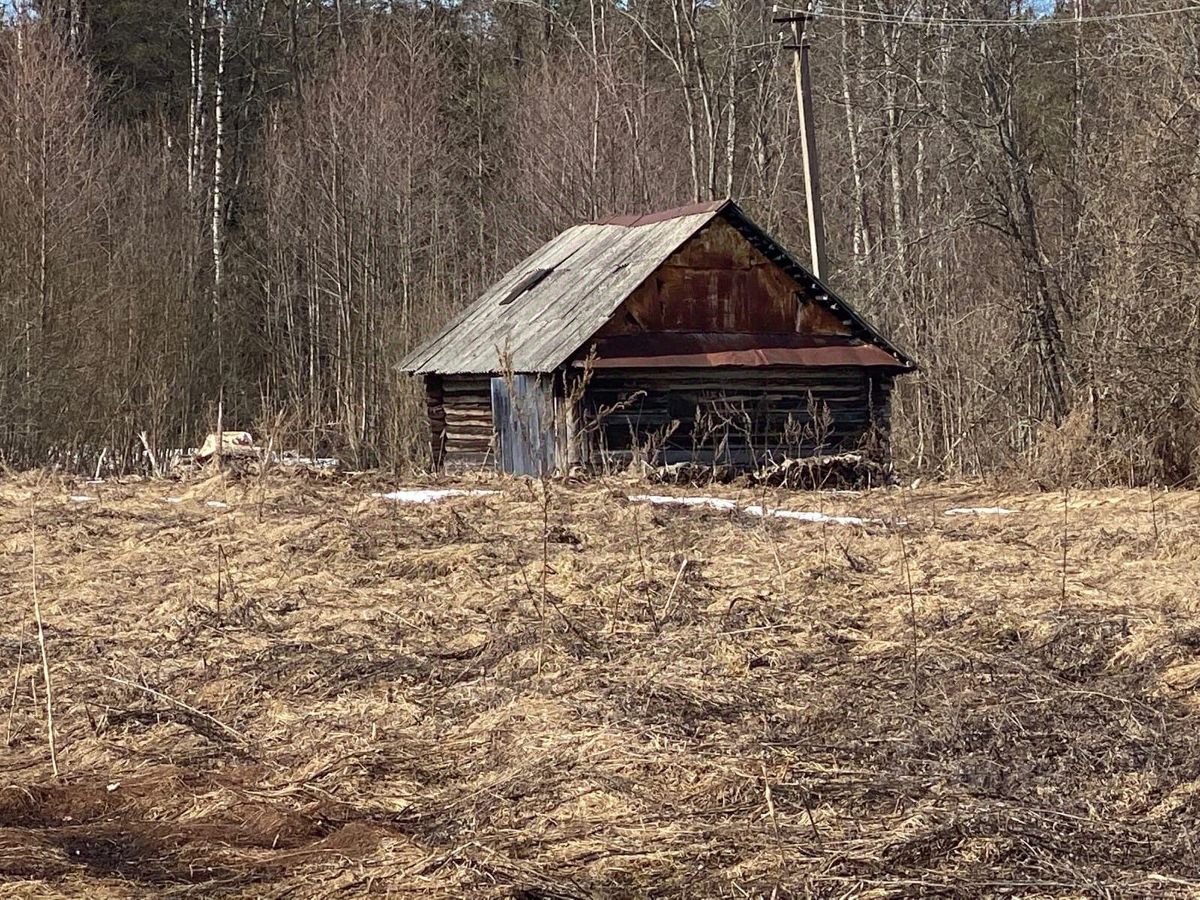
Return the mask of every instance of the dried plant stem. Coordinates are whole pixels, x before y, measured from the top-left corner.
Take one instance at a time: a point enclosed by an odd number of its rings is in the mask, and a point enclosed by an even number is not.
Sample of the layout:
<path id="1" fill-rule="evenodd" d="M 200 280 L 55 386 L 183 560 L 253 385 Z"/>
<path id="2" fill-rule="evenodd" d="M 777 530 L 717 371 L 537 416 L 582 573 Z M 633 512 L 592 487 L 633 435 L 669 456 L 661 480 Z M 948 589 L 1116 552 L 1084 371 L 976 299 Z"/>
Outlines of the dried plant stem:
<path id="1" fill-rule="evenodd" d="M 1062 542 L 1062 551 L 1060 577 L 1060 605 L 1064 605 L 1066 601 L 1068 547 L 1068 517 L 1069 487 L 1064 484 L 1063 491 Z"/>
<path id="2" fill-rule="evenodd" d="M 6 727 L 6 746 L 11 746 L 13 721 L 19 688 L 20 678 L 23 662 L 25 619 L 22 615 L 19 631 L 18 653 L 14 672 L 13 687 L 11 695 Z"/>
<path id="3" fill-rule="evenodd" d="M 1153 485 L 1149 489 L 1155 550 L 1157 551 L 1159 545 L 1160 533 L 1157 511 L 1156 496 Z"/>
<path id="4" fill-rule="evenodd" d="M 765 799 L 778 851 L 781 876 L 787 867 L 787 862 L 785 849 L 773 799 L 767 768 L 765 762 L 761 764 Z"/>
<path id="5" fill-rule="evenodd" d="M 787 579 L 778 550 L 777 543 L 769 528 L 764 530 L 767 536 L 768 544 L 771 551 L 775 567 L 779 582 L 779 589 L 781 593 L 786 593 L 787 589 Z"/>
<path id="6" fill-rule="evenodd" d="M 518 550 L 515 546 L 510 545 L 510 548 L 515 566 L 520 575 L 525 587 L 527 596 L 530 604 L 541 621 L 544 617 L 544 614 L 531 584 Z"/>
<path id="7" fill-rule="evenodd" d="M 897 532 L 899 538 L 903 569 L 906 581 L 909 606 L 909 613 L 912 645 L 911 650 L 911 658 L 912 697 L 914 704 L 919 693 L 919 637 L 914 592 L 905 538 L 902 527 Z"/>
<path id="8" fill-rule="evenodd" d="M 549 523 L 550 489 L 548 480 L 544 476 L 540 479 L 541 487 L 541 506 L 542 518 L 541 541 L 541 561 L 540 582 L 542 611 L 540 615 L 544 622 L 544 612 L 547 602 L 547 582 L 549 567 Z"/>
<path id="9" fill-rule="evenodd" d="M 761 522 L 761 530 L 767 541 L 773 557 L 781 591 L 786 591 L 786 578 L 774 536 L 769 526 L 767 510 L 767 492 L 768 486 L 767 479 L 763 477 L 759 500 L 759 504 L 762 511 Z"/>
<path id="10" fill-rule="evenodd" d="M 273 432 L 269 437 L 265 455 L 261 459 L 258 480 L 258 492 L 257 517 L 260 524 L 264 518 L 264 511 L 267 475 L 271 464 L 276 438 L 279 428 L 279 423 L 277 418 Z"/>
<path id="11" fill-rule="evenodd" d="M 157 460 L 157 457 L 149 442 L 147 432 L 143 430 L 138 436 L 150 465 L 152 473 L 155 478 L 162 478 L 162 473 Z"/>
<path id="12" fill-rule="evenodd" d="M 57 778 L 59 774 L 53 713 L 53 696 L 51 674 L 37 589 L 37 565 L 36 538 L 33 527 L 31 507 L 31 574 L 34 616 L 36 621 L 38 642 L 41 656 L 44 681 L 47 719 L 47 736 L 53 774 Z"/>
<path id="13" fill-rule="evenodd" d="M 653 629 L 656 635 L 661 632 L 661 627 L 654 604 L 650 598 L 648 576 L 642 544 L 639 515 L 635 508 L 634 513 L 634 522 L 635 544 L 641 571 L 643 594 L 643 598 L 651 618 Z"/>
<path id="14" fill-rule="evenodd" d="M 821 526 L 822 550 L 822 572 L 827 575 L 829 572 L 828 529 L 828 522 L 822 517 Z M 825 497 L 823 493 L 819 496 L 819 511 L 823 517 L 825 513 Z"/>
<path id="15" fill-rule="evenodd" d="M 819 830 L 813 813 L 808 790 L 806 790 L 801 794 L 802 798 L 813 835 L 815 841 L 820 842 L 821 838 Z"/>
<path id="16" fill-rule="evenodd" d="M 662 615 L 660 619 L 661 622 L 666 622 L 669 618 L 672 612 L 672 602 L 689 561 L 686 557 L 680 565 L 665 602 Z"/>
<path id="17" fill-rule="evenodd" d="M 223 397 L 223 386 L 219 394 L 217 416 L 216 447 L 214 455 L 216 466 L 219 471 L 223 469 L 223 422 L 224 418 Z"/>

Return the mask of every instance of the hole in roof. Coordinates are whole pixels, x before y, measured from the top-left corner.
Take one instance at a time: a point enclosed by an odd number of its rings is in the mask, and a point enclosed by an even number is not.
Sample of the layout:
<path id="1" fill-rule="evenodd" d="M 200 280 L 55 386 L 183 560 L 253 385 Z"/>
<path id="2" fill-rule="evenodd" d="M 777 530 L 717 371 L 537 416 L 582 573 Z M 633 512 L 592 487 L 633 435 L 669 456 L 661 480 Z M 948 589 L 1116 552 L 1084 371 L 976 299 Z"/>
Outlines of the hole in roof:
<path id="1" fill-rule="evenodd" d="M 530 290 L 546 278 L 552 272 L 554 268 L 535 268 L 521 278 L 504 298 L 500 301 L 500 305 L 509 305 L 522 294 Z"/>

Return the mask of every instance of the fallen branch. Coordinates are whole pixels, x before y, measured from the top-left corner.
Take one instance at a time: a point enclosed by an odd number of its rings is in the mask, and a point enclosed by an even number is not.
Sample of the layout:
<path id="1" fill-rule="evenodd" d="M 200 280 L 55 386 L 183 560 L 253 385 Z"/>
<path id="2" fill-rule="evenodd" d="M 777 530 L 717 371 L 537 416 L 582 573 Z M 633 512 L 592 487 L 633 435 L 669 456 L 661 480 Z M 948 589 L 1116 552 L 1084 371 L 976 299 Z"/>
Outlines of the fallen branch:
<path id="1" fill-rule="evenodd" d="M 117 684 L 136 689 L 156 698 L 163 700 L 176 706 L 213 724 L 242 743 L 248 743 L 248 739 L 242 733 L 200 710 L 168 695 L 142 684 L 113 676 L 101 675 L 102 679 Z"/>

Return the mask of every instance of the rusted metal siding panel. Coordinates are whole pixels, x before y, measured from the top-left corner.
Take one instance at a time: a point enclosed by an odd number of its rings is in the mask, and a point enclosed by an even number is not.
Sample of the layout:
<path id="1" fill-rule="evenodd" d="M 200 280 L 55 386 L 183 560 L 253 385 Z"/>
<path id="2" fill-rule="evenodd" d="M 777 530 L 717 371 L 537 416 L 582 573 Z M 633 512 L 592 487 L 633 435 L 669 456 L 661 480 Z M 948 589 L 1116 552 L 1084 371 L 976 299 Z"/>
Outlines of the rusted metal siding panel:
<path id="1" fill-rule="evenodd" d="M 897 360 L 881 348 L 844 336 L 788 334 L 736 333 L 657 332 L 614 336 L 601 339 L 592 345 L 586 358 L 577 358 L 573 364 L 577 367 L 588 365 L 595 369 L 623 369 L 790 366 L 795 367 L 835 367 L 856 366 L 898 369 Z"/>
<path id="2" fill-rule="evenodd" d="M 911 370 L 916 368 L 916 364 L 909 354 L 888 340 L 850 304 L 798 262 L 791 254 L 755 223 L 734 203 L 722 208 L 722 218 L 727 221 L 770 259 L 776 263 L 802 286 L 809 297 L 852 328 L 853 333 L 864 341 L 878 345 L 894 356 L 901 367 Z"/>
<path id="3" fill-rule="evenodd" d="M 629 357 L 597 358 L 592 365 L 596 369 L 740 367 L 794 366 L 799 367 L 882 366 L 895 365 L 895 359 L 872 345 L 800 348 L 765 348 L 645 357 Z"/>

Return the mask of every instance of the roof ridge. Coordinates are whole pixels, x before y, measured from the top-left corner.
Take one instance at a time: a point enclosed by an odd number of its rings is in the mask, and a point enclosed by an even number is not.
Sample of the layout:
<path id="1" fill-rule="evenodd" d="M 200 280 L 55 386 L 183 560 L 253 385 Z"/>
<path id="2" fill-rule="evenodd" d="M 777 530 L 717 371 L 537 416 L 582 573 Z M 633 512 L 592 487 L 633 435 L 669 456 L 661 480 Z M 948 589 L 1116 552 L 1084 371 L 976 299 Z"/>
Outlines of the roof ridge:
<path id="1" fill-rule="evenodd" d="M 715 200 L 706 201 L 645 213 L 617 214 L 596 221 L 592 224 L 613 225 L 625 227 L 635 227 L 687 216 L 721 211 L 733 202 L 729 197 Z"/>

